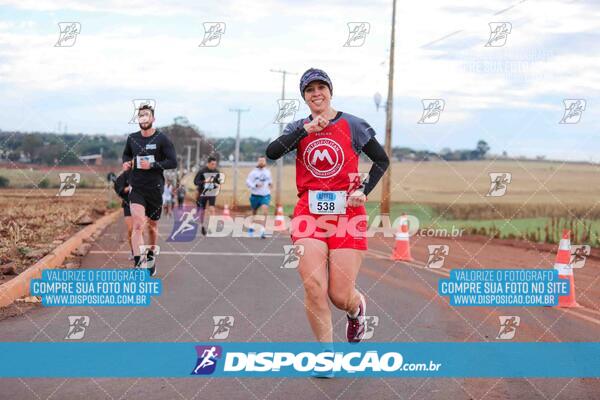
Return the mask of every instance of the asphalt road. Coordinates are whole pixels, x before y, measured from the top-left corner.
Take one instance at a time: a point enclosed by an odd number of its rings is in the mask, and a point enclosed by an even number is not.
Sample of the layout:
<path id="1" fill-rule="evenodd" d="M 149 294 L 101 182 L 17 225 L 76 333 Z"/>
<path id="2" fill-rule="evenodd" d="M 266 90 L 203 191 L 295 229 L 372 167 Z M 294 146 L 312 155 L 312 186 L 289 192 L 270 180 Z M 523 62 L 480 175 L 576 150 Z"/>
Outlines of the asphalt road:
<path id="1" fill-rule="evenodd" d="M 235 320 L 226 341 L 313 341 L 303 308 L 303 290 L 296 270 L 282 268 L 283 246 L 291 243 L 286 235 L 277 235 L 264 240 L 253 238 L 200 238 L 190 243 L 161 243 L 158 278 L 162 279 L 163 293 L 147 307 L 38 307 L 21 315 L 0 321 L 0 341 L 62 342 L 68 332 L 68 315 L 87 315 L 91 320 L 82 341 L 99 342 L 208 342 L 213 332 L 213 316 L 233 316 Z M 596 379 L 340 379 L 325 380 L 305 379 L 259 379 L 171 378 L 165 379 L 0 379 L 0 399 L 287 399 L 537 399 L 597 399 L 600 392 L 600 381 Z M 423 260 L 408 264 L 389 261 L 391 241 L 372 240 L 358 280 L 359 289 L 366 295 L 368 315 L 379 317 L 379 324 L 374 329 L 372 341 L 424 342 L 429 341 L 497 341 L 500 315 L 518 315 L 522 319 L 513 341 L 597 341 L 600 327 L 600 314 L 584 310 L 574 313 L 552 308 L 517 308 L 449 307 L 447 299 L 437 296 L 437 281 L 448 271 L 423 269 Z M 83 261 L 82 268 L 129 268 L 124 231 L 120 221 L 107 229 Z M 334 314 L 334 338 L 344 341 L 345 316 L 338 309 Z M 160 227 L 161 235 L 166 236 L 170 232 L 172 220 L 162 219 Z"/>

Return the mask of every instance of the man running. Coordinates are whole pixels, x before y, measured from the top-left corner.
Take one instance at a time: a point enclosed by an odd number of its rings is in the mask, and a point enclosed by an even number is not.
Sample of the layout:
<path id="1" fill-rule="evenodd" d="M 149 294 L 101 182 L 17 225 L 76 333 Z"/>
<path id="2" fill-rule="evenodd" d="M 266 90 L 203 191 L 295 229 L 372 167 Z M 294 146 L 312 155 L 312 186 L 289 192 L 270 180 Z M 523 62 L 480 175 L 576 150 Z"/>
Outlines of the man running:
<path id="1" fill-rule="evenodd" d="M 130 183 L 131 189 L 128 196 L 133 222 L 132 244 L 134 255 L 134 266 L 137 268 L 141 267 L 141 251 L 140 246 L 144 245 L 143 230 L 146 224 L 149 228 L 149 239 L 151 247 L 145 255 L 147 266 L 152 277 L 156 274 L 156 267 L 154 251 L 157 243 L 158 229 L 158 221 L 161 215 L 162 205 L 162 195 L 164 184 L 164 170 L 177 168 L 177 162 L 175 149 L 171 141 L 162 133 L 153 126 L 154 120 L 154 109 L 148 105 L 143 105 L 138 111 L 140 131 L 133 133 L 128 136 L 123 155 L 123 168 L 130 171 Z"/>
<path id="2" fill-rule="evenodd" d="M 252 215 L 255 216 L 259 210 L 265 217 L 265 222 L 268 215 L 271 196 L 270 195 L 270 190 L 272 186 L 272 180 L 270 171 L 266 167 L 266 156 L 260 156 L 257 161 L 257 166 L 249 174 L 246 180 L 246 183 L 251 192 L 250 200 L 250 204 L 252 211 Z M 265 238 L 264 226 L 261 226 L 261 238 Z M 252 236 L 253 228 L 249 228 L 248 234 Z"/>
<path id="3" fill-rule="evenodd" d="M 201 231 L 203 235 L 208 234 L 204 225 L 206 207 L 208 203 L 208 210 L 209 218 L 215 215 L 215 209 L 216 197 L 221 183 L 221 176 L 217 167 L 217 159 L 210 155 L 207 161 L 207 165 L 198 172 L 194 179 L 194 183 L 197 187 L 198 192 L 197 203 L 197 207 L 199 210 L 199 222 L 201 226 Z"/>

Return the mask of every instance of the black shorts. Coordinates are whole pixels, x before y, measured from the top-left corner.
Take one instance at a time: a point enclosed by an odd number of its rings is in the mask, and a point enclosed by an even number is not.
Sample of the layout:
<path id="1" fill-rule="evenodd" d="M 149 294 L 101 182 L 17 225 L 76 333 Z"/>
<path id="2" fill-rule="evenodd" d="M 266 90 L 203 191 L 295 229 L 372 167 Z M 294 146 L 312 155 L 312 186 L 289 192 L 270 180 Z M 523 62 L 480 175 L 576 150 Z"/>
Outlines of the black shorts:
<path id="1" fill-rule="evenodd" d="M 216 196 L 200 196 L 197 201 L 197 207 L 205 209 L 206 207 L 206 203 L 207 203 L 211 206 L 215 206 L 216 198 Z"/>
<path id="2" fill-rule="evenodd" d="M 131 212 L 130 207 L 128 202 L 124 201 L 122 203 L 122 207 L 124 212 L 124 216 L 126 217 L 130 217 L 131 216 Z"/>
<path id="3" fill-rule="evenodd" d="M 145 207 L 145 216 L 155 221 L 160 220 L 162 208 L 162 194 L 160 188 L 152 189 L 144 189 L 134 188 L 129 193 L 129 201 L 130 205 L 134 203 L 139 204 Z"/>

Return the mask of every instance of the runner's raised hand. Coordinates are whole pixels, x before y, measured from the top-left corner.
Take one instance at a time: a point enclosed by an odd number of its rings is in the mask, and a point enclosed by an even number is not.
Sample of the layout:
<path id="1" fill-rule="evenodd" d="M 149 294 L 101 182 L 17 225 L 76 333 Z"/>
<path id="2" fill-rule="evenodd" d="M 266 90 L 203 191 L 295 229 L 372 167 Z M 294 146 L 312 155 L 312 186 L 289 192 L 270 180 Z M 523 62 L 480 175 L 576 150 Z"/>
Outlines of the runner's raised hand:
<path id="1" fill-rule="evenodd" d="M 327 119 L 319 115 L 310 122 L 309 123 L 304 125 L 304 129 L 310 134 L 310 133 L 319 132 L 323 130 L 324 128 L 328 126 L 329 122 Z"/>

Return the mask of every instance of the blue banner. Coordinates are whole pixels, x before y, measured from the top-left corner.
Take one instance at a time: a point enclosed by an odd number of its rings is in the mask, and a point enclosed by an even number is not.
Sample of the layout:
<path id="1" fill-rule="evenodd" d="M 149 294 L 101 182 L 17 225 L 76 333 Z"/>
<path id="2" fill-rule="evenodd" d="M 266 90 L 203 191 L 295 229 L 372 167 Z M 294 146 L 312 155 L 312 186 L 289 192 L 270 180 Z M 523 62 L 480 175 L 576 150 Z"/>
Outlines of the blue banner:
<path id="1" fill-rule="evenodd" d="M 146 269 L 106 269 L 72 270 L 47 269 L 42 271 L 42 279 L 32 279 L 30 283 L 30 291 L 32 296 L 41 296 L 43 306 L 149 306 L 151 302 L 151 296 L 159 296 L 162 291 L 162 283 L 160 279 L 150 278 L 149 273 Z"/>
<path id="2" fill-rule="evenodd" d="M 450 305 L 455 306 L 557 306 L 560 296 L 568 295 L 570 291 L 568 279 L 559 278 L 558 271 L 553 269 L 470 269 L 452 269 L 449 279 L 439 279 L 438 284 L 438 292 L 440 296 L 449 296 Z"/>
<path id="3" fill-rule="evenodd" d="M 0 365 L 0 377 L 215 377 L 305 377 L 323 374 L 338 377 L 533 377 L 547 378 L 600 377 L 600 343 L 363 343 L 357 344 L 335 343 L 327 348 L 318 343 L 232 343 L 228 342 L 188 343 L 45 343 L 3 342 L 0 346 L 3 361 Z"/>

